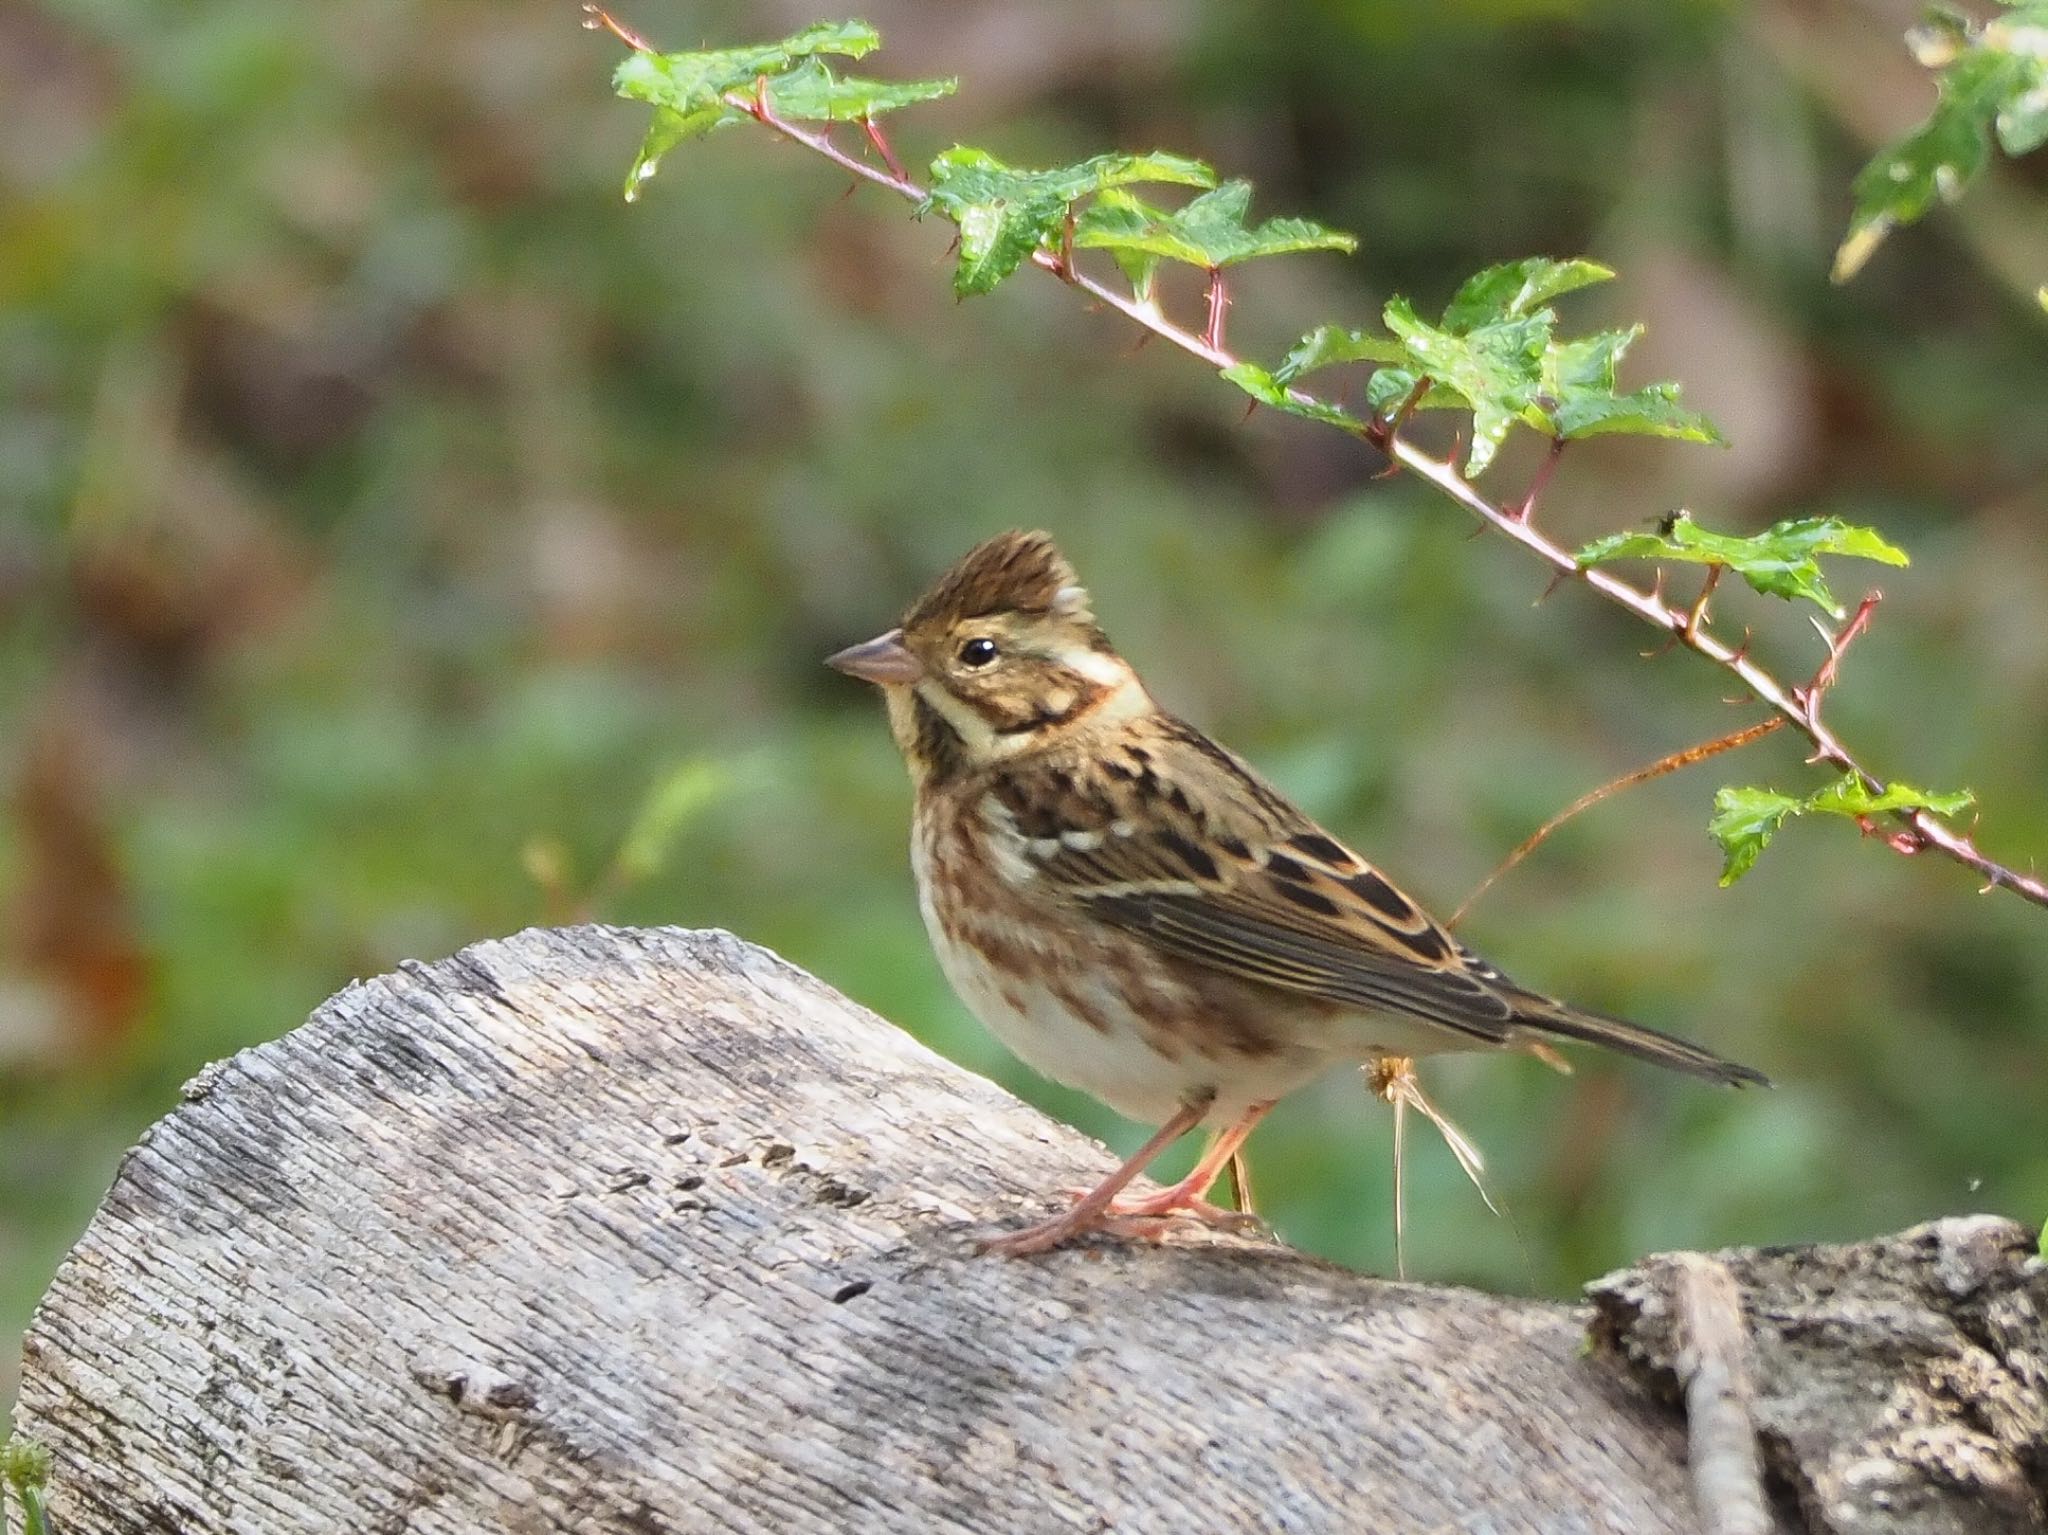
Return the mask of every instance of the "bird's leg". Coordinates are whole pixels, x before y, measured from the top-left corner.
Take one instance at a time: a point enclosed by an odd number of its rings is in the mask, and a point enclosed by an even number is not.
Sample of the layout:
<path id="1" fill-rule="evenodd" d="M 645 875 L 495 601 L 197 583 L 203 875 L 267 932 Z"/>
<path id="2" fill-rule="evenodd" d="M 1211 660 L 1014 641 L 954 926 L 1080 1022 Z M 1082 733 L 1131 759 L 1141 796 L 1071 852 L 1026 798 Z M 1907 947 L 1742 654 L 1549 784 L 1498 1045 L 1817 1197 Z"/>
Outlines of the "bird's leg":
<path id="1" fill-rule="evenodd" d="M 1110 1208 L 1115 1216 L 1154 1217 L 1185 1213 L 1210 1224 L 1243 1225 L 1252 1219 L 1248 1211 L 1227 1210 L 1209 1203 L 1205 1197 L 1265 1114 L 1273 1107 L 1271 1101 L 1253 1105 L 1233 1127 L 1217 1133 L 1193 1170 L 1180 1181 L 1154 1194 L 1115 1201 Z"/>
<path id="2" fill-rule="evenodd" d="M 1017 1256 L 1048 1250 L 1091 1230 L 1113 1223 L 1115 1218 L 1110 1208 L 1117 1194 L 1184 1133 L 1198 1126 L 1208 1111 L 1212 1098 L 1200 1098 L 1182 1106 L 1178 1113 L 1149 1138 L 1136 1153 L 1065 1213 L 1005 1237 L 982 1241 L 980 1251 Z"/>

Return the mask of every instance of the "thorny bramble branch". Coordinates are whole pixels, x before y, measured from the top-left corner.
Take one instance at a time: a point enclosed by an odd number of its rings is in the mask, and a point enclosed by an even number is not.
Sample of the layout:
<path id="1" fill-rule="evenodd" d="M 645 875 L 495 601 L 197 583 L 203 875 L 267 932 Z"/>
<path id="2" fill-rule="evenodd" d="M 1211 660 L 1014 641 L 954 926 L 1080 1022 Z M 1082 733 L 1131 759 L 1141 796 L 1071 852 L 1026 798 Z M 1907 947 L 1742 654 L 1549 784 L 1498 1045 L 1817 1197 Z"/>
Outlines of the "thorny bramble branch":
<path id="1" fill-rule="evenodd" d="M 1711 586 L 1693 603 L 1675 605 L 1664 597 L 1662 573 L 1647 591 L 1600 567 L 1580 567 L 1573 555 L 1534 525 L 1534 506 L 1563 449 L 1555 443 L 1526 495 L 1509 507 L 1495 503 L 1475 487 L 1456 467 L 1457 453 L 1440 461 L 1403 439 L 1399 428 L 1428 386 L 1423 380 L 1394 416 L 1362 422 L 1354 433 L 1479 520 L 1519 545 L 1554 571 L 1552 586 L 1574 579 L 1734 676 L 1812 745 L 1809 761 L 1853 776 L 1873 794 L 1883 794 L 1887 784 L 1852 755 L 1821 718 L 1820 707 L 1848 646 L 1867 627 L 1879 593 L 1869 594 L 1849 621 L 1826 639 L 1830 653 L 1812 680 L 1802 687 L 1783 683 L 1748 654 L 1748 639 L 1732 647 L 1708 628 L 1705 609 Z M 1059 251 L 1036 249 L 1031 262 L 1219 371 L 1242 362 L 1224 343 L 1228 297 L 1219 274 L 1212 274 L 1205 327 L 1197 333 L 1168 319 L 1155 300 L 1122 294 L 1078 267 L 1065 241 Z M 2048 882 L 2002 865 L 1978 850 L 1971 836 L 1921 808 L 1888 813 L 1898 829 L 1885 838 L 1894 851 L 1909 855 L 1932 850 L 1972 870 L 1985 881 L 1984 890 L 2003 888 L 2048 909 Z M 813 132 L 776 114 L 765 92 L 725 94 L 724 103 L 851 174 L 923 207 L 929 192 L 902 169 L 868 120 L 863 125 L 885 164 L 879 167 L 843 150 L 822 132 Z M 595 4 L 586 4 L 586 27 L 603 28 L 635 51 L 652 51 L 650 45 Z M 1322 403 L 1309 391 L 1289 386 L 1287 396 L 1306 407 Z"/>

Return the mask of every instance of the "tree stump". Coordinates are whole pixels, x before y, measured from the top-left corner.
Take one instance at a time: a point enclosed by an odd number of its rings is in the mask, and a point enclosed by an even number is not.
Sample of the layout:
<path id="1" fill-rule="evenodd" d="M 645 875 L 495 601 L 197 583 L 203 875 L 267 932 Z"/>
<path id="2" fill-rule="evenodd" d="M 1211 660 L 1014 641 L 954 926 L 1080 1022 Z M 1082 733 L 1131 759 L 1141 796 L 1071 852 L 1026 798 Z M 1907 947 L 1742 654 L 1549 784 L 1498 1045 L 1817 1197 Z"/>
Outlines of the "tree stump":
<path id="1" fill-rule="evenodd" d="M 49 1504 L 64 1535 L 128 1532 L 616 1532 L 1418 1531 L 1654 1534 L 1696 1530 L 1685 1415 L 1672 1402 L 1699 1370 L 1668 1277 L 1653 1266 L 1602 1283 L 1600 1348 L 1588 1350 L 1585 1309 L 1373 1279 L 1246 1238 L 1194 1231 L 1157 1245 L 1098 1243 L 1023 1261 L 976 1256 L 973 1237 L 1047 1210 L 1056 1190 L 1100 1177 L 1109 1155 L 762 950 L 720 933 L 591 928 L 529 932 L 348 988 L 293 1033 L 206 1070 L 131 1155 L 44 1300 L 28 1338 L 16 1426 L 55 1453 Z M 1763 1529 L 2039 1531 L 2048 1470 L 2041 1273 L 2017 1227 L 1979 1217 L 1894 1238 L 1876 1299 L 1781 1326 L 1771 1284 L 1815 1300 L 1874 1264 L 1860 1248 L 1727 1258 L 1756 1347 L 1713 1376 L 1735 1423 L 1759 1426 L 1773 1495 Z M 1857 1523 L 1872 1488 L 1922 1509 L 1988 1508 L 1998 1523 Z"/>

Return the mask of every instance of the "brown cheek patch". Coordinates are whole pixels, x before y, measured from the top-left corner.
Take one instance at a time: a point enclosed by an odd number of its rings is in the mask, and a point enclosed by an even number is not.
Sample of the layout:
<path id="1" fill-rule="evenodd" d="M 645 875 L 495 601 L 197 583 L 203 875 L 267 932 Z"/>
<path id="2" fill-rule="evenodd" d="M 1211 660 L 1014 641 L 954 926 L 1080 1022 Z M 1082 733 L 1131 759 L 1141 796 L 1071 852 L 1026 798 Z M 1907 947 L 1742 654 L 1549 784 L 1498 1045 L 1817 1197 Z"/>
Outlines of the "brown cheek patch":
<path id="1" fill-rule="evenodd" d="M 972 701 L 999 736 L 1026 734 L 1075 719 L 1094 707 L 1109 691 L 1068 668 L 1053 665 L 1042 668 L 1026 690 L 1006 693 Z"/>

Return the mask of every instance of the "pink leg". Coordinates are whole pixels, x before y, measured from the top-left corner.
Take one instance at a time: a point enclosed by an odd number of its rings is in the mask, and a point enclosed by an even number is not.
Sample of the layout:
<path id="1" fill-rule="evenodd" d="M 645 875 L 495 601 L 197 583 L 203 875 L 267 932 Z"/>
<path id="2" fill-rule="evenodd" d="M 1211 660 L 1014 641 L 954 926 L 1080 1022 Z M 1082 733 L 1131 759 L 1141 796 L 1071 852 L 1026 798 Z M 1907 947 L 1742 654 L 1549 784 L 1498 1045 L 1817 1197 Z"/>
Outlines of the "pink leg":
<path id="1" fill-rule="evenodd" d="M 1209 1106 L 1205 1101 L 1184 1106 L 1129 1159 L 1071 1209 L 1058 1216 L 1008 1236 L 982 1242 L 981 1251 L 1017 1256 L 1048 1250 L 1113 1220 L 1110 1207 L 1117 1194 L 1180 1136 L 1199 1125 Z"/>
<path id="2" fill-rule="evenodd" d="M 1249 1212 L 1225 1210 L 1209 1203 L 1205 1197 L 1273 1103 L 1254 1104 L 1241 1120 L 1227 1130 L 1217 1133 L 1195 1168 L 1179 1182 L 1155 1194 L 1113 1202 L 1109 1210 L 1113 1215 L 1150 1217 L 1184 1213 L 1214 1224 L 1244 1224 Z"/>

